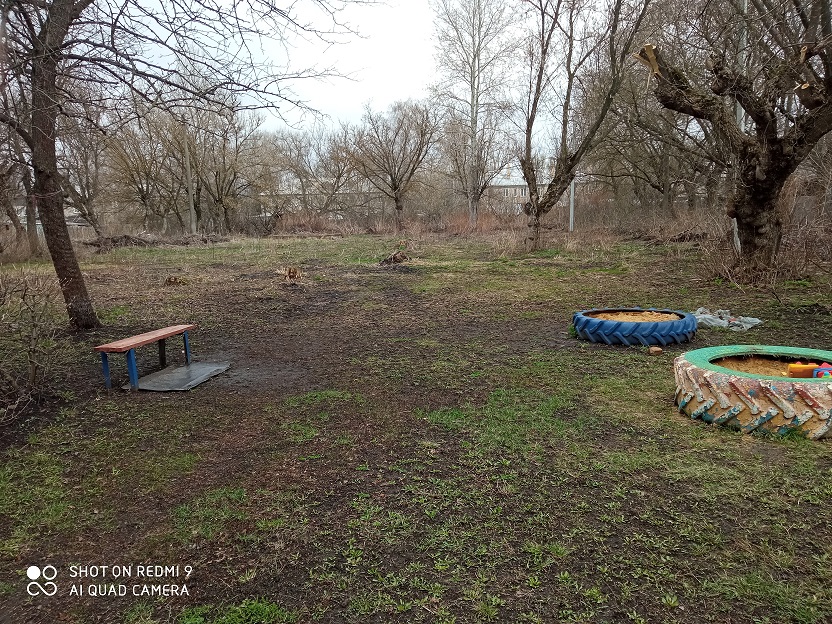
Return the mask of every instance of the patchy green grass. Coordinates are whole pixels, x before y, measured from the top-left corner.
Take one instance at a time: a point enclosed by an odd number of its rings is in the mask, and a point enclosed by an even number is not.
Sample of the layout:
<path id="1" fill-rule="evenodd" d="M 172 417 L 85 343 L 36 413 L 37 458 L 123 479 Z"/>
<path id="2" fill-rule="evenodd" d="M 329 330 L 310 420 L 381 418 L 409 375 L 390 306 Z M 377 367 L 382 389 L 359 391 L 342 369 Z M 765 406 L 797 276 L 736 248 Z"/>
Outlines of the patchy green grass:
<path id="1" fill-rule="evenodd" d="M 288 610 L 275 603 L 262 599 L 244 600 L 241 604 L 228 607 L 215 609 L 209 606 L 190 608 L 183 611 L 176 620 L 176 624 L 259 624 L 263 623 L 274 624 L 291 624 L 300 620 L 297 612 Z"/>
<path id="2" fill-rule="evenodd" d="M 77 379 L 62 408 L 31 422 L 4 443 L 0 473 L 0 592 L 15 621 L 66 618 L 71 624 L 99 621 L 139 624 L 254 624 L 264 622 L 511 622 L 824 623 L 832 619 L 832 526 L 832 451 L 827 443 L 741 434 L 694 423 L 674 412 L 672 359 L 689 347 L 675 346 L 655 358 L 641 348 L 614 348 L 577 341 L 568 332 L 572 311 L 592 307 L 728 308 L 766 321 L 749 334 L 701 330 L 693 347 L 744 341 L 831 348 L 832 296 L 828 275 L 777 285 L 778 300 L 767 290 L 741 289 L 697 275 L 698 253 L 689 247 L 594 244 L 563 246 L 533 254 L 509 253 L 484 241 L 415 241 L 412 262 L 388 271 L 375 263 L 398 246 L 398 239 L 363 236 L 335 239 L 237 241 L 214 247 L 120 250 L 86 260 L 93 293 L 111 325 L 195 321 L 194 354 L 209 360 L 218 352 L 233 363 L 229 372 L 186 394 L 104 393 L 90 347 L 103 337 L 75 338 Z M 192 565 L 188 597 L 81 599 L 62 595 L 40 608 L 25 596 L 25 565 L 51 558 L 58 563 L 147 563 Z M 273 276 L 284 264 L 302 266 L 306 277 L 293 287 Z M 199 287 L 159 287 L 173 270 Z"/>

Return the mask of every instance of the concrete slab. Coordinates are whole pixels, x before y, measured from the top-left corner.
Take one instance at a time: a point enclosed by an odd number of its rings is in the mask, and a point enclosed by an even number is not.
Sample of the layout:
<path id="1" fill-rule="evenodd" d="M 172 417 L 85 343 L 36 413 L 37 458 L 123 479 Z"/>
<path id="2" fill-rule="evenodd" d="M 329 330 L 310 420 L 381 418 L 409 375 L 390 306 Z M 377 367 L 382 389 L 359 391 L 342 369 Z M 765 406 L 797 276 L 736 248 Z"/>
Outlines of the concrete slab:
<path id="1" fill-rule="evenodd" d="M 171 366 L 143 377 L 139 378 L 139 390 L 164 392 L 173 391 L 184 391 L 189 390 L 226 370 L 231 366 L 229 362 L 219 363 L 193 362 L 189 365 L 181 366 Z M 123 385 L 123 389 L 130 389 L 130 383 Z"/>

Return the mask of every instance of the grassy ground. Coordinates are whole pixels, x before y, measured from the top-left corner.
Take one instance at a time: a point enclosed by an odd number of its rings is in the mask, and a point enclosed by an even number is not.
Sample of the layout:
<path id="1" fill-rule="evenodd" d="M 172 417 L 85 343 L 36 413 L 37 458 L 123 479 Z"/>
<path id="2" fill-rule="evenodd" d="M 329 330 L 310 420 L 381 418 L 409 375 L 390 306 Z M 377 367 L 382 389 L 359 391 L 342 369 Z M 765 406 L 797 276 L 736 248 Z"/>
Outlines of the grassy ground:
<path id="1" fill-rule="evenodd" d="M 5 433 L 0 468 L 0 598 L 10 622 L 234 624 L 285 622 L 828 622 L 832 617 L 832 450 L 828 443 L 748 436 L 692 422 L 674 413 L 672 363 L 681 346 L 654 358 L 640 348 L 614 348 L 575 341 L 568 333 L 572 311 L 599 306 L 712 307 L 763 318 L 765 324 L 745 334 L 701 329 L 692 347 L 741 342 L 832 348 L 832 293 L 828 276 L 779 284 L 773 289 L 743 289 L 699 276 L 696 250 L 688 246 L 567 244 L 533 255 L 504 254 L 486 242 L 420 242 L 410 263 L 387 270 L 376 265 L 398 242 L 373 236 L 329 240 L 243 241 L 207 248 L 120 250 L 85 260 L 83 269 L 106 326 L 100 331 L 66 339 L 78 356 L 62 406 Z M 197 361 L 231 360 L 231 370 L 190 392 L 177 394 L 104 392 L 91 345 L 176 322 L 197 322 L 192 344 Z M 26 566 L 56 566 L 57 595 L 27 597 Z M 133 565 L 130 576 L 72 577 L 76 565 Z M 185 584 L 188 596 L 132 595 L 135 587 Z M 180 566 L 167 577 L 139 579 L 137 565 Z M 296 286 L 275 274 L 283 265 L 300 266 L 305 276 Z M 101 591 L 124 584 L 128 596 L 88 596 L 91 584 Z M 151 346 L 138 354 L 145 372 L 153 368 L 155 353 Z M 127 379 L 118 357 L 112 366 L 119 382 Z"/>

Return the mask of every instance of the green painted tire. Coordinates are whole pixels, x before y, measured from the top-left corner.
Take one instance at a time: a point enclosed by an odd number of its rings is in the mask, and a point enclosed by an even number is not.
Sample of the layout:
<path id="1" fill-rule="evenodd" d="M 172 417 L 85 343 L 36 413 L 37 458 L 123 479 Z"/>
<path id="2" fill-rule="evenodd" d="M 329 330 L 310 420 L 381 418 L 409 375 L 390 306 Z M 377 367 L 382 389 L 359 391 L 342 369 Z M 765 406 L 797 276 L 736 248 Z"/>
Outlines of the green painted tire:
<path id="1" fill-rule="evenodd" d="M 683 354 L 674 360 L 676 384 L 675 403 L 681 413 L 709 423 L 739 429 L 747 433 L 758 430 L 781 434 L 795 431 L 811 439 L 832 438 L 832 383 L 829 378 L 796 378 L 751 374 L 723 367 L 713 362 L 727 357 L 761 355 L 774 357 L 832 362 L 832 352 L 814 349 L 760 345 L 729 345 L 694 350 Z"/>

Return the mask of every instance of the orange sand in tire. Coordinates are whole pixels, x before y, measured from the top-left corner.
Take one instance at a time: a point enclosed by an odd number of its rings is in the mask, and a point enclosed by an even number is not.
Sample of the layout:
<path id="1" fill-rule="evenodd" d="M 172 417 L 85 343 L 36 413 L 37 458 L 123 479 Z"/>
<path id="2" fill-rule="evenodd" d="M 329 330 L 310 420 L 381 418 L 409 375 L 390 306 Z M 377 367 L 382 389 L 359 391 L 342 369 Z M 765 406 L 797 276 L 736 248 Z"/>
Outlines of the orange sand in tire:
<path id="1" fill-rule="evenodd" d="M 614 312 L 601 312 L 585 314 L 586 316 L 602 320 L 632 322 L 663 322 L 680 320 L 682 317 L 676 314 L 651 311 L 616 311 Z"/>
<path id="2" fill-rule="evenodd" d="M 777 359 L 771 357 L 753 356 L 731 356 L 712 361 L 713 364 L 729 369 L 752 374 L 775 377 L 788 377 L 788 364 L 796 362 L 796 359 Z"/>

